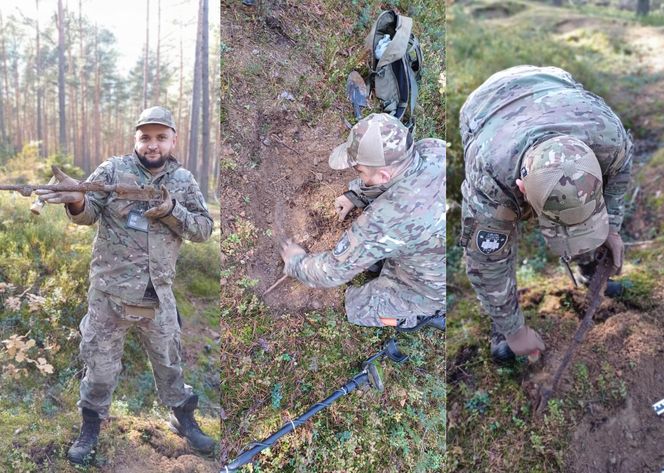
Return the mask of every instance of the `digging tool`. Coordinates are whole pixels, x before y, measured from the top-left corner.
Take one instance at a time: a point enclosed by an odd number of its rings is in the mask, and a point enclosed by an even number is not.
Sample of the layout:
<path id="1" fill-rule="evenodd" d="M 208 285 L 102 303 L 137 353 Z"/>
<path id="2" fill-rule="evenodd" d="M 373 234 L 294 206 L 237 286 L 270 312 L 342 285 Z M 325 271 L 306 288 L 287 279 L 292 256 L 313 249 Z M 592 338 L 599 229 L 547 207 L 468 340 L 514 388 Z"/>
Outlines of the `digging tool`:
<path id="1" fill-rule="evenodd" d="M 367 99 L 368 93 L 366 84 L 360 74 L 356 71 L 352 71 L 347 78 L 347 96 L 353 106 L 354 114 L 356 119 L 359 120 L 362 118 L 361 113 L 361 108 L 367 106 Z"/>
<path id="2" fill-rule="evenodd" d="M 596 270 L 590 282 L 586 298 L 588 305 L 584 316 L 577 330 L 571 343 L 563 357 L 560 365 L 554 375 L 553 380 L 550 386 L 542 386 L 539 391 L 534 412 L 538 415 L 543 414 L 548 406 L 548 401 L 556 390 L 562 377 L 574 355 L 586 336 L 593 324 L 593 317 L 599 306 L 610 275 L 613 273 L 613 262 L 609 249 L 602 245 L 596 252 Z"/>
<path id="3" fill-rule="evenodd" d="M 386 342 L 381 350 L 362 363 L 362 371 L 349 380 L 341 387 L 324 400 L 315 404 L 301 416 L 285 424 L 276 432 L 262 441 L 252 443 L 236 458 L 221 469 L 219 473 L 235 473 L 244 465 L 250 463 L 254 456 L 273 445 L 282 437 L 293 431 L 323 409 L 327 408 L 338 399 L 367 384 L 373 388 L 381 391 L 385 388 L 375 362 L 385 357 L 396 363 L 403 363 L 409 358 L 397 348 L 396 340 L 392 338 Z"/>
<path id="4" fill-rule="evenodd" d="M 288 275 L 284 275 L 272 285 L 264 292 L 262 296 L 264 297 L 279 286 L 280 285 L 288 278 Z"/>

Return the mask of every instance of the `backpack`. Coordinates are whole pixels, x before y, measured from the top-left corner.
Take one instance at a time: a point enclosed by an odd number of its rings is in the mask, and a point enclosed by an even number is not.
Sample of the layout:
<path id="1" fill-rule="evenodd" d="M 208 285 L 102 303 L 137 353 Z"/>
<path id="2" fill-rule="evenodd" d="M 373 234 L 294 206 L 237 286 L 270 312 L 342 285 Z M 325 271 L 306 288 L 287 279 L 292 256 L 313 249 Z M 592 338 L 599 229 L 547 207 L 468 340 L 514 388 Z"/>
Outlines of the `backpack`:
<path id="1" fill-rule="evenodd" d="M 417 102 L 418 89 L 423 61 L 421 50 L 418 39 L 412 34 L 413 18 L 400 15 L 389 9 L 380 14 L 366 39 L 366 45 L 370 52 L 369 66 L 370 70 L 369 86 L 381 102 L 383 112 L 391 114 L 400 120 L 412 131 L 415 124 L 414 110 Z M 377 46 L 379 50 L 377 56 Z"/>

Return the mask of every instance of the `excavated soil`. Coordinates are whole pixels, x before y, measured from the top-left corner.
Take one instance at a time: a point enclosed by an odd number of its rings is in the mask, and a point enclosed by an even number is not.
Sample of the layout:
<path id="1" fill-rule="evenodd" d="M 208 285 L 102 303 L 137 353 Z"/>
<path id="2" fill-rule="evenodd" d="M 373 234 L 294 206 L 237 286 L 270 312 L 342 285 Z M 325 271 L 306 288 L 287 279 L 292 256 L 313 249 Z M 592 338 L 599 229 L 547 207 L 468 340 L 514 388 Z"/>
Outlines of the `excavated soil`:
<path id="1" fill-rule="evenodd" d="M 219 471 L 219 466 L 213 462 L 191 454 L 182 455 L 176 458 L 167 458 L 153 451 L 138 451 L 135 449 L 128 449 L 123 451 L 118 451 L 113 464 L 109 465 L 100 471 L 104 473 L 215 473 Z"/>
<path id="2" fill-rule="evenodd" d="M 316 117 L 314 127 L 301 119 L 302 113 L 319 105 L 312 92 L 318 85 L 302 86 L 303 77 L 314 78 L 321 77 L 320 65 L 296 50 L 288 30 L 289 25 L 300 24 L 291 17 L 313 13 L 297 6 L 274 1 L 269 12 L 231 9 L 222 11 L 222 39 L 233 46 L 233 61 L 227 107 L 228 118 L 222 126 L 228 145 L 222 149 L 221 161 L 234 163 L 233 169 L 222 170 L 220 187 L 222 207 L 222 231 L 225 235 L 234 232 L 240 220 L 248 220 L 256 230 L 256 242 L 251 250 L 234 261 L 222 261 L 222 266 L 232 262 L 241 264 L 247 277 L 259 281 L 253 290 L 259 296 L 282 276 L 283 263 L 279 253 L 279 239 L 291 238 L 311 253 L 332 249 L 349 223 L 337 221 L 333 206 L 334 199 L 346 190 L 347 183 L 355 177 L 352 171 L 341 172 L 333 171 L 326 164 L 332 148 L 344 141 L 347 130 L 344 124 L 342 111 L 334 106 Z M 272 313 L 279 314 L 342 306 L 342 289 L 311 289 L 290 278 L 264 298 Z M 256 77 L 247 77 L 246 72 L 260 68 Z M 269 84 L 261 88 L 262 80 Z"/>
<path id="3" fill-rule="evenodd" d="M 664 452 L 661 448 L 661 439 L 664 435 L 664 418 L 658 417 L 652 408 L 653 404 L 664 398 L 664 372 L 661 368 L 661 360 L 664 353 L 664 312 L 662 308 L 662 291 L 655 297 L 656 307 L 650 311 L 637 311 L 617 302 L 605 299 L 598 310 L 596 322 L 577 352 L 553 397 L 559 399 L 569 397 L 583 407 L 583 413 L 574 426 L 569 449 L 566 456 L 567 465 L 564 471 L 590 473 L 624 473 L 658 471 L 664 466 Z M 530 372 L 523 381 L 523 387 L 535 403 L 539 387 L 550 383 L 570 343 L 584 309 L 584 290 L 571 290 L 545 297 L 540 307 L 540 316 L 558 318 L 556 325 L 559 329 L 546 332 L 543 337 L 547 347 L 546 356 Z M 598 399 L 586 399 L 574 390 L 573 368 L 580 361 L 588 367 L 588 380 L 598 379 L 604 368 L 611 367 L 611 379 L 606 379 L 607 389 L 600 392 Z M 564 297 L 571 301 L 572 309 L 559 315 L 561 306 L 553 301 Z M 624 395 L 615 391 L 624 382 Z M 552 300 L 549 306 L 550 312 L 546 310 L 547 299 Z"/>
<path id="4" fill-rule="evenodd" d="M 664 398 L 664 372 L 661 361 L 664 354 L 664 288 L 660 283 L 649 301 L 637 302 L 644 307 L 653 307 L 648 310 L 604 298 L 594 318 L 595 323 L 576 353 L 552 398 L 565 399 L 577 406 L 582 406 L 582 412 L 569 427 L 572 431 L 564 471 L 579 473 L 625 473 L 659 471 L 664 465 L 664 451 L 661 447 L 661 440 L 664 436 L 664 417 L 657 416 L 652 406 Z M 570 286 L 547 294 L 538 289 L 525 289 L 520 294 L 520 303 L 525 309 L 536 306 L 540 318 L 553 319 L 556 329 L 542 332 L 547 349 L 544 357 L 529 370 L 522 382 L 523 389 L 529 394 L 534 406 L 541 386 L 549 386 L 573 337 L 587 306 L 586 289 L 575 289 Z M 586 392 L 579 392 L 573 369 L 579 362 L 588 368 L 587 382 L 598 383 L 601 378 L 606 386 L 593 396 Z"/>
<path id="5" fill-rule="evenodd" d="M 111 418 L 102 426 L 102 447 L 108 449 L 104 444 L 108 442 L 113 443 L 113 439 L 103 438 L 105 431 L 107 436 L 112 434 L 112 429 L 116 428 L 127 438 L 127 442 L 116 448 L 108 463 L 103 465 L 99 470 L 104 473 L 211 473 L 219 470 L 219 465 L 212 458 L 195 455 L 187 445 L 185 440 L 179 437 L 174 438 L 171 434 L 163 431 L 163 427 L 152 421 L 141 422 L 137 424 L 128 424 L 123 418 Z"/>

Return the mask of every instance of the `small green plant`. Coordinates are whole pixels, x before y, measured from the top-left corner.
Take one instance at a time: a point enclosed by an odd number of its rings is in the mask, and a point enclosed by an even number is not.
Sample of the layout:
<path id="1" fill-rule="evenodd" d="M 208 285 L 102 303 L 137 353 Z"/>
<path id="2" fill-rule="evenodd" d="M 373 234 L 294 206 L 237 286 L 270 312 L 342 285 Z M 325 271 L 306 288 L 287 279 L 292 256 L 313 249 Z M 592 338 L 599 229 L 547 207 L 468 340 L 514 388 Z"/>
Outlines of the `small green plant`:
<path id="1" fill-rule="evenodd" d="M 480 414 L 485 414 L 488 410 L 491 404 L 489 394 L 484 391 L 477 391 L 470 400 L 466 401 L 465 407 L 472 412 Z"/>

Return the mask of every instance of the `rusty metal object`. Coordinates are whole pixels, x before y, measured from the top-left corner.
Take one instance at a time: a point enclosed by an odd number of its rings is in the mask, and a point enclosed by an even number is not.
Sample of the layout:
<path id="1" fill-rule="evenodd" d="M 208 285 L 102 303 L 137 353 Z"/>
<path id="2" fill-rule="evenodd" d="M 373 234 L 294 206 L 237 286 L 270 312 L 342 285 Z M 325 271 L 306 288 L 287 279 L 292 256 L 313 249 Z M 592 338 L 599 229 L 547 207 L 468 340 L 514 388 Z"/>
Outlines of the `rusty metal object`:
<path id="1" fill-rule="evenodd" d="M 548 401 L 556 391 L 563 375 L 566 371 L 569 364 L 587 334 L 593 326 L 593 317 L 600 305 L 602 297 L 608 281 L 609 277 L 614 271 L 612 257 L 609 250 L 602 245 L 596 252 L 596 270 L 591 280 L 586 297 L 587 307 L 584 317 L 576 331 L 573 339 L 564 355 L 560 365 L 554 375 L 551 385 L 547 386 L 544 385 L 540 387 L 537 398 L 534 411 L 535 415 L 540 415 L 544 413 L 548 406 Z"/>
<path id="2" fill-rule="evenodd" d="M 55 192 L 98 192 L 115 193 L 127 200 L 142 201 L 151 201 L 160 200 L 162 196 L 162 191 L 156 187 L 148 186 L 143 186 L 136 184 L 105 184 L 97 182 L 85 182 L 77 184 L 28 184 L 0 185 L 0 191 L 17 191 L 22 195 L 28 197 L 37 190 L 49 190 Z"/>

